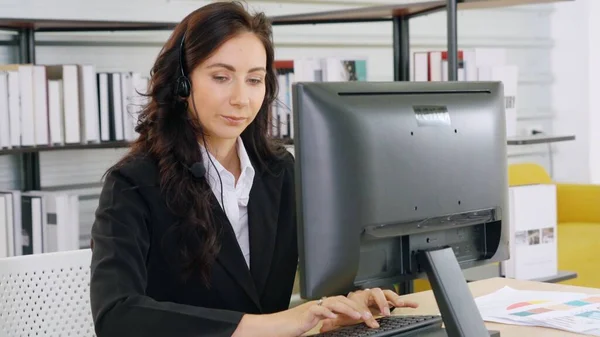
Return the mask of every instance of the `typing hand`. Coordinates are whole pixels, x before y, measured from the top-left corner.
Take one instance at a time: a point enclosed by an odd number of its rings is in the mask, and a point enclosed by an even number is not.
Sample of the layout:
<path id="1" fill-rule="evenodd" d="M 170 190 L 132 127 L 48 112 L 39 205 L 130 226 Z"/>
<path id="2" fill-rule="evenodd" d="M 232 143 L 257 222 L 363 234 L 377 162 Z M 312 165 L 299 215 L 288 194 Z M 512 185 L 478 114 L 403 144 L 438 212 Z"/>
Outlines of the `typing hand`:
<path id="1" fill-rule="evenodd" d="M 277 331 L 277 336 L 299 336 L 311 330 L 320 322 L 324 320 L 360 321 L 372 319 L 372 315 L 369 309 L 362 302 L 351 299 L 345 296 L 325 297 L 318 301 L 311 301 L 282 312 L 273 315 L 277 317 L 276 321 L 285 322 L 285 326 L 293 328 L 293 330 L 285 332 L 281 330 Z"/>
<path id="2" fill-rule="evenodd" d="M 372 313 L 366 304 L 366 295 L 361 293 L 357 293 L 351 298 L 344 296 L 327 297 L 317 301 L 311 301 L 290 309 L 284 311 L 271 314 L 257 315 L 248 314 L 244 315 L 232 337 L 258 336 L 263 337 L 296 337 L 304 334 L 317 326 L 318 323 L 325 320 L 332 320 L 338 324 L 337 322 L 373 322 Z M 364 301 L 361 297 L 365 297 Z"/>
<path id="3" fill-rule="evenodd" d="M 414 308 L 419 307 L 417 303 L 402 300 L 398 294 L 390 290 L 383 290 L 379 288 L 367 289 L 350 293 L 347 298 L 353 302 L 364 311 L 368 309 L 371 315 L 369 318 L 365 315 L 359 319 L 354 319 L 346 315 L 335 318 L 328 318 L 324 320 L 320 332 L 325 332 L 336 329 L 343 326 L 358 324 L 364 321 L 370 328 L 378 328 L 379 325 L 373 316 L 390 316 L 390 306 L 397 307 L 405 307 Z"/>

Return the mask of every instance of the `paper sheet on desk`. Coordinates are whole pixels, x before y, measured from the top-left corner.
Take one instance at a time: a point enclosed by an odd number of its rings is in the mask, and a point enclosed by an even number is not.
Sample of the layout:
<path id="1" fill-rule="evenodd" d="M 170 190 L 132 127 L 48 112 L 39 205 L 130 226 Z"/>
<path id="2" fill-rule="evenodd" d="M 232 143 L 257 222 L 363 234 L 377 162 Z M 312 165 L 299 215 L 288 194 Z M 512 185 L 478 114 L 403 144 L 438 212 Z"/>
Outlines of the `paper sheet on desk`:
<path id="1" fill-rule="evenodd" d="M 509 287 L 505 287 L 495 292 L 475 299 L 484 321 L 518 325 L 538 326 L 552 328 L 595 336 L 600 336 L 600 295 L 591 295 L 583 293 L 576 293 L 516 290 Z"/>

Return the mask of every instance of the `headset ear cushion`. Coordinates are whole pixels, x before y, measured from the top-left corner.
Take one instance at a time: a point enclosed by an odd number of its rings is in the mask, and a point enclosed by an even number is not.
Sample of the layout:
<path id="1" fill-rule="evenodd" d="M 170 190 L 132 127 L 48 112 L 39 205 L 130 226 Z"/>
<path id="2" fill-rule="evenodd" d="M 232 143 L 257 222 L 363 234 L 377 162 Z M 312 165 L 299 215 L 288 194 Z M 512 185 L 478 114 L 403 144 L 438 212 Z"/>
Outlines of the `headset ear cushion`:
<path id="1" fill-rule="evenodd" d="M 190 85 L 189 80 L 184 76 L 180 76 L 177 81 L 176 94 L 181 97 L 185 98 L 189 97 L 190 93 Z"/>

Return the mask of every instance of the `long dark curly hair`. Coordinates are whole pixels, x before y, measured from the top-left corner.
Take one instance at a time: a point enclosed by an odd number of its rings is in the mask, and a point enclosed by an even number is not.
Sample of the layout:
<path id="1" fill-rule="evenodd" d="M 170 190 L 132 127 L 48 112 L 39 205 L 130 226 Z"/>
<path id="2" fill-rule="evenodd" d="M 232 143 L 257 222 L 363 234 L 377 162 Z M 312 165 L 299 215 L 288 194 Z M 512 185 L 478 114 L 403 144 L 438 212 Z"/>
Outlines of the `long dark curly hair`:
<path id="1" fill-rule="evenodd" d="M 197 271 L 205 285 L 209 284 L 211 267 L 220 251 L 220 225 L 214 221 L 211 206 L 212 191 L 204 179 L 197 181 L 188 168 L 194 163 L 202 161 L 198 140 L 203 136 L 202 126 L 194 114 L 189 113 L 188 103 L 174 93 L 180 71 L 180 44 L 185 32 L 185 44 L 182 50 L 187 75 L 226 41 L 241 33 L 252 32 L 264 43 L 267 57 L 266 94 L 262 105 L 255 119 L 242 133 L 241 137 L 249 153 L 259 160 L 261 165 L 266 165 L 267 161 L 280 159 L 286 151 L 282 143 L 268 137 L 270 110 L 277 96 L 277 75 L 274 66 L 274 49 L 272 41 L 272 28 L 268 18 L 262 13 L 250 14 L 240 2 L 217 2 L 202 7 L 188 15 L 176 27 L 160 52 L 151 71 L 147 96 L 148 102 L 139 115 L 136 130 L 139 135 L 124 158 L 119 161 L 118 166 L 137 156 L 150 156 L 158 163 L 160 178 L 160 187 L 169 208 L 180 220 L 171 227 L 181 248 L 179 254 L 184 280 Z M 203 104 L 196 100 L 195 105 Z"/>

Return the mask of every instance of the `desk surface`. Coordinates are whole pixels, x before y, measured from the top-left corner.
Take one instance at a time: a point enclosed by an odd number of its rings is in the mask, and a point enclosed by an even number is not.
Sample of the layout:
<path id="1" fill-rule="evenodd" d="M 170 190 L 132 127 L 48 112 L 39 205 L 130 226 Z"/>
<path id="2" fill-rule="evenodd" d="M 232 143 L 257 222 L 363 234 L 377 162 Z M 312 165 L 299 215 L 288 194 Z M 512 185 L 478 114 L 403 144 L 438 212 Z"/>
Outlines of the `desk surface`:
<path id="1" fill-rule="evenodd" d="M 582 292 L 592 294 L 600 294 L 600 289 L 579 287 L 552 283 L 525 281 L 503 278 L 492 278 L 484 280 L 468 283 L 474 298 L 491 293 L 505 286 L 511 287 L 515 289 L 526 290 L 559 291 L 570 292 Z M 533 336 L 556 337 L 581 337 L 581 334 L 570 333 L 565 331 L 538 327 L 531 327 L 491 323 L 486 323 L 488 330 L 496 330 L 501 332 L 501 337 L 514 337 Z M 402 296 L 404 299 L 414 301 L 419 303 L 419 308 L 415 309 L 400 308 L 395 310 L 393 314 L 439 314 L 439 310 L 432 291 L 431 290 Z M 315 333 L 319 330 L 315 329 L 311 334 Z"/>

